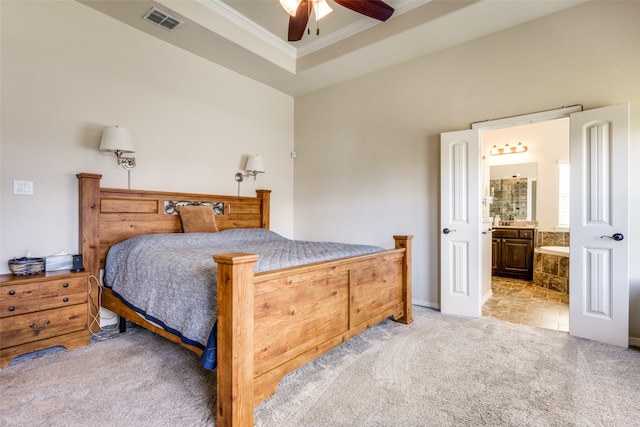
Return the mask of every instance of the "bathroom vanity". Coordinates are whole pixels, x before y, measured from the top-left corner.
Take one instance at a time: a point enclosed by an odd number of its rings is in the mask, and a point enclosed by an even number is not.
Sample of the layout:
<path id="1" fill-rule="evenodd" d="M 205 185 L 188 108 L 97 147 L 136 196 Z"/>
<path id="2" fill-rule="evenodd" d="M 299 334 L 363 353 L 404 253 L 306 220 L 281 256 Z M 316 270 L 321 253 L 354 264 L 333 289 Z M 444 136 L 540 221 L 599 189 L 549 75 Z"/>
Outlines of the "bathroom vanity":
<path id="1" fill-rule="evenodd" d="M 494 226 L 492 241 L 492 275 L 497 276 L 528 280 L 533 280 L 533 257 L 535 245 L 536 227 L 502 226 Z"/>

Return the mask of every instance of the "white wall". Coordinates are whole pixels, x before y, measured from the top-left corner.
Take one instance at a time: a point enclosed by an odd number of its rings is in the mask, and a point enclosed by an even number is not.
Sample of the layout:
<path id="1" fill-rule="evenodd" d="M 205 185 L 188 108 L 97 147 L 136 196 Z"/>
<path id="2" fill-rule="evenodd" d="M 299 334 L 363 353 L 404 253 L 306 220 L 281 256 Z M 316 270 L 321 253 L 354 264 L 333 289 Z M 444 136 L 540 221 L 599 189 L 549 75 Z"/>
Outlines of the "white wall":
<path id="1" fill-rule="evenodd" d="M 631 101 L 631 159 L 640 159 L 640 57 L 638 53 L 640 1 L 589 3 L 348 82 L 298 98 L 295 103 L 295 139 L 297 155 L 295 171 L 295 235 L 299 238 L 324 238 L 392 245 L 391 234 L 414 234 L 414 299 L 434 306 L 439 303 L 439 136 L 441 132 L 465 129 L 473 122 L 580 104 L 587 109 Z M 640 263 L 630 262 L 631 336 L 640 338 Z M 640 217 L 640 168 L 631 167 L 631 218 Z M 640 227 L 633 221 L 629 229 L 630 253 L 640 253 Z"/>
<path id="2" fill-rule="evenodd" d="M 1 54 L 2 114 L 0 149 L 0 272 L 8 272 L 7 260 L 15 256 L 23 256 L 27 249 L 36 257 L 61 251 L 78 252 L 78 213 L 76 172 L 103 173 L 103 186 L 127 188 L 127 174 L 116 162 L 114 154 L 98 151 L 102 128 L 118 124 L 130 130 L 136 149 L 137 168 L 132 172 L 132 188 L 210 193 L 237 194 L 235 175 L 243 165 L 243 156 L 256 153 L 264 156 L 267 173 L 242 184 L 241 195 L 255 195 L 255 188 L 272 189 L 272 229 L 291 238 L 293 231 L 293 162 L 289 154 L 293 149 L 293 98 L 188 53 L 130 27 L 75 1 L 1 1 Z M 35 192 L 33 196 L 12 195 L 13 179 L 33 180 Z"/>

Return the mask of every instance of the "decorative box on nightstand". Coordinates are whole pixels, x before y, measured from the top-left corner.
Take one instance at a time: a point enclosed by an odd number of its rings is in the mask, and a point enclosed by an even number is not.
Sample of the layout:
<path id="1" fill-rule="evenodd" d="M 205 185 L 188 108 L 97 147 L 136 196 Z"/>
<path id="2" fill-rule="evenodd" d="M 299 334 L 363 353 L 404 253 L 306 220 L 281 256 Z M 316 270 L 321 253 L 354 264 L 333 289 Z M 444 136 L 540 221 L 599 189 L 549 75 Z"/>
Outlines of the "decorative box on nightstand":
<path id="1" fill-rule="evenodd" d="M 89 344 L 88 317 L 88 274 L 83 272 L 58 271 L 25 276 L 0 275 L 0 369 L 17 356 L 30 352 L 54 346 L 61 346 L 71 349 Z"/>

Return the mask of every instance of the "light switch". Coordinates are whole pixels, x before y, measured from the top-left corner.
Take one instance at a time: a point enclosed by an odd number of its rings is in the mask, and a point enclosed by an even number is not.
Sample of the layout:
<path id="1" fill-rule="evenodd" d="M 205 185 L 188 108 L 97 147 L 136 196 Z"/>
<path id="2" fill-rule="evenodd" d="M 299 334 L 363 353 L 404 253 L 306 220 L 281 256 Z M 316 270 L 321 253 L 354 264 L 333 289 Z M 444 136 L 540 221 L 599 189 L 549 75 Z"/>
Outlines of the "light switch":
<path id="1" fill-rule="evenodd" d="M 13 195 L 33 195 L 33 181 L 17 180 L 13 180 Z"/>

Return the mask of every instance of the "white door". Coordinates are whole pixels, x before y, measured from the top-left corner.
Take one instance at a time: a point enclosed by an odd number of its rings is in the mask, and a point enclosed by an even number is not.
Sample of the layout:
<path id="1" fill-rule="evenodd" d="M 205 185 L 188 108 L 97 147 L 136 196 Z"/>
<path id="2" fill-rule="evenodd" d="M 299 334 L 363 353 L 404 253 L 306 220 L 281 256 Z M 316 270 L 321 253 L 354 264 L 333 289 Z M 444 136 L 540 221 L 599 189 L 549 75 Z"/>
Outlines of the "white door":
<path id="1" fill-rule="evenodd" d="M 570 289 L 570 334 L 628 348 L 629 286 L 628 250 L 629 204 L 629 103 L 613 106 L 571 114 L 571 182 Z"/>
<path id="2" fill-rule="evenodd" d="M 481 163 L 479 130 L 472 129 L 441 134 L 441 221 L 440 234 L 441 238 L 440 253 L 441 266 L 440 300 L 442 313 L 476 317 L 481 316 L 481 280 L 482 276 L 481 257 Z"/>

